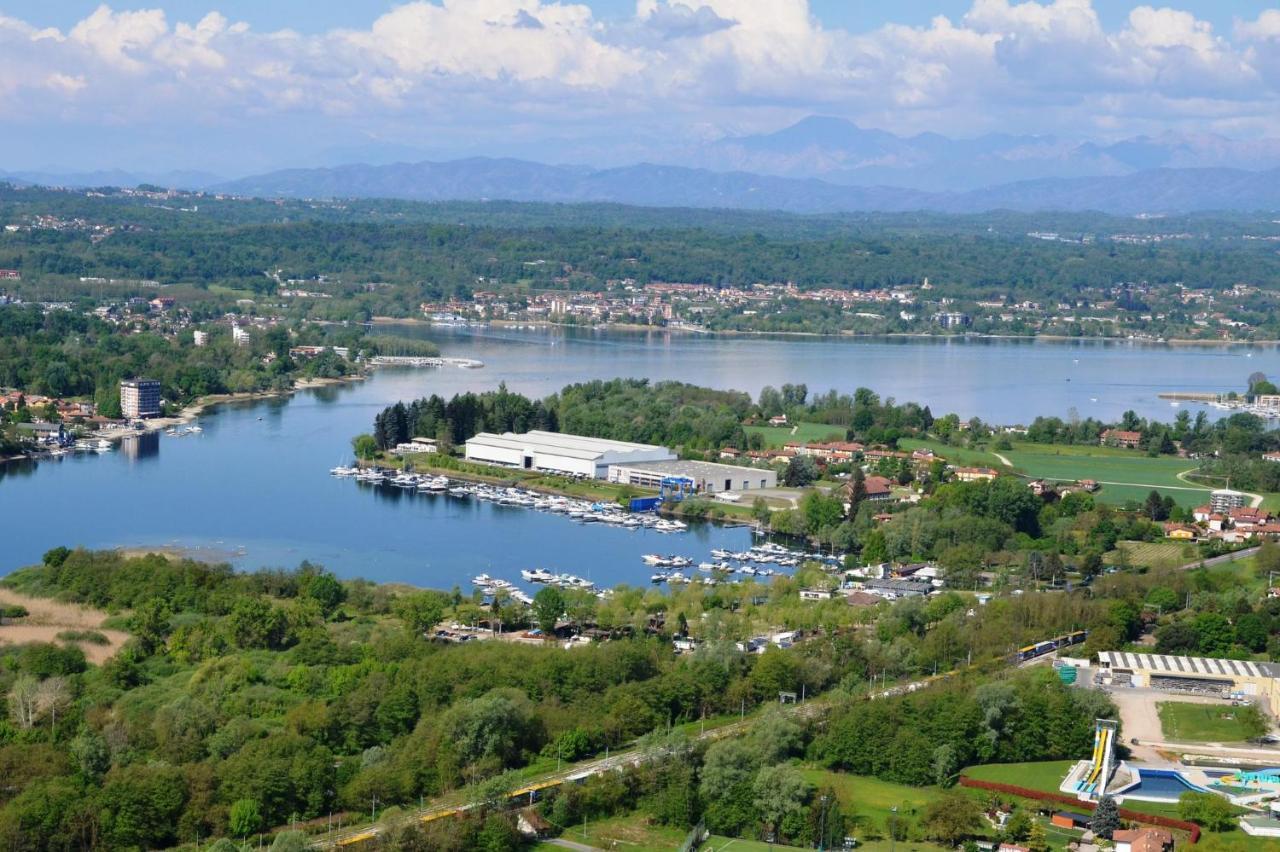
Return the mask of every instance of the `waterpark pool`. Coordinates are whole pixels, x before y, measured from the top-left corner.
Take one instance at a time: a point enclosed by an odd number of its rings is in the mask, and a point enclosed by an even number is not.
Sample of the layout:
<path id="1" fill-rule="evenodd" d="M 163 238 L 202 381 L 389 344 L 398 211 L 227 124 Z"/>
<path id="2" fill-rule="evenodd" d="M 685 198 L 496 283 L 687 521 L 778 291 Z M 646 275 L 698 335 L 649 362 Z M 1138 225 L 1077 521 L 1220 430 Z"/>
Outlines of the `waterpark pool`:
<path id="1" fill-rule="evenodd" d="M 1177 802 L 1181 795 L 1189 791 L 1200 792 L 1207 792 L 1204 788 L 1191 783 L 1180 773 L 1173 770 L 1141 769 L 1139 783 L 1122 791 L 1123 797 L 1154 801 Z"/>

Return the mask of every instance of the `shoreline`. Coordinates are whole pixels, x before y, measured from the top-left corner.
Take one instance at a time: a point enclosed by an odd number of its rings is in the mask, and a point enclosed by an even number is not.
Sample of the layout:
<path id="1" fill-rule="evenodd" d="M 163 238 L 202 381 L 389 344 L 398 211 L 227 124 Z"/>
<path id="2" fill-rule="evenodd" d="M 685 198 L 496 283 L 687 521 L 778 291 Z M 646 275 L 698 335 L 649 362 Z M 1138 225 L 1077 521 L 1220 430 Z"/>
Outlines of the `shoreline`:
<path id="1" fill-rule="evenodd" d="M 1098 342 L 1110 344 L 1135 344 L 1145 346 L 1180 347 L 1216 347 L 1251 346 L 1263 348 L 1280 346 L 1280 339 L 1252 340 L 1210 340 L 1190 338 L 1170 338 L 1162 340 L 1141 338 L 1044 334 L 1022 335 L 986 333 L 940 334 L 925 332 L 860 332 L 843 330 L 835 332 L 797 331 L 767 331 L 743 329 L 720 329 L 656 326 L 633 323 L 605 323 L 600 326 L 552 322 L 547 320 L 502 320 L 483 320 L 486 325 L 501 328 L 521 327 L 654 332 L 733 337 L 780 337 L 850 339 L 988 340 L 1067 342 Z M 383 316 L 372 318 L 371 323 L 379 325 L 408 325 L 436 327 L 432 321 L 421 318 L 396 318 Z"/>
<path id="2" fill-rule="evenodd" d="M 238 402 L 254 402 L 291 396 L 299 391 L 340 385 L 365 380 L 369 375 L 369 371 L 362 370 L 349 376 L 326 378 L 298 379 L 292 388 L 282 390 L 256 391 L 206 395 L 190 402 L 174 415 L 143 420 L 143 429 L 124 427 L 98 429 L 90 432 L 93 437 L 118 444 L 127 438 L 163 431 L 167 429 L 191 423 L 208 410 L 220 405 Z M 0 458 L 0 464 L 24 461 L 40 461 L 46 454 L 36 452 Z"/>

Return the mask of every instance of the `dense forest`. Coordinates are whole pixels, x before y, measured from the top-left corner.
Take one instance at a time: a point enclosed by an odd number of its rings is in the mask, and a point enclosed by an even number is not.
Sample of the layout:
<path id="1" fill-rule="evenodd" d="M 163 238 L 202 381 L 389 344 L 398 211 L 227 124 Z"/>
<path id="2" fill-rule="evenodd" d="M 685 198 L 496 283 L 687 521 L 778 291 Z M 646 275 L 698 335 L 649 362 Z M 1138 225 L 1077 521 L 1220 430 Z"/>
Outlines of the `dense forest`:
<path id="1" fill-rule="evenodd" d="M 533 400 L 507 390 L 504 383 L 497 391 L 459 394 L 446 401 L 437 394 L 408 403 L 396 403 L 375 416 L 373 435 L 379 449 L 385 450 L 416 436 L 442 439 L 447 447 L 460 445 L 480 432 L 560 431 L 611 439 L 706 450 L 728 445 L 746 446 L 741 422 L 752 406 L 749 395 L 732 391 L 718 391 L 678 382 L 651 383 L 645 379 L 618 379 L 570 385 L 545 399 Z"/>
<path id="2" fill-rule="evenodd" d="M 361 581 L 340 582 L 317 566 L 241 574 L 224 565 L 61 549 L 3 581 L 13 590 L 106 608 L 134 637 L 109 663 L 91 668 L 75 644 L 9 646 L 0 653 L 0 685 L 11 698 L 0 754 L 12 783 L 0 793 L 0 841 L 8 848 L 154 848 L 226 834 L 243 835 L 344 810 L 359 814 L 375 796 L 384 808 L 481 782 L 550 755 L 574 761 L 669 725 L 771 703 L 781 690 L 857 689 L 875 675 L 949 670 L 967 657 L 1005 654 L 1009 640 L 1081 624 L 1132 626 L 1104 599 L 1005 600 L 973 619 L 957 594 L 885 607 L 875 636 L 854 629 L 859 614 L 838 600 L 817 608 L 797 601 L 798 583 L 662 593 L 621 588 L 606 602 L 589 595 L 564 603 L 569 618 L 614 632 L 615 640 L 572 650 L 493 641 L 442 646 L 421 635 L 446 616 L 468 621 L 490 613 L 478 600 L 458 593 L 388 589 Z M 1106 700 L 1068 694 L 1055 678 L 1022 675 L 1005 687 L 956 702 L 969 688 L 882 705 L 898 721 L 882 733 L 894 741 L 906 719 L 926 719 L 933 736 L 927 755 L 914 747 L 889 763 L 863 764 L 844 734 L 858 723 L 850 707 L 815 741 L 807 725 L 778 721 L 744 744 L 696 747 L 690 762 L 660 763 L 627 782 L 652 808 L 671 784 L 685 790 L 678 805 L 668 800 L 661 818 L 688 826 L 703 809 L 722 831 L 755 832 L 769 814 L 753 808 L 763 778 L 795 773 L 776 768 L 797 755 L 907 783 L 931 783 L 972 761 L 1061 758 L 1087 749 L 1087 730 Z M 750 655 L 734 650 L 732 639 L 779 620 L 822 634 L 789 650 Z M 543 805 L 561 826 L 583 808 L 624 807 L 622 801 L 584 802 L 569 796 Z M 704 652 L 674 657 L 667 638 L 684 628 L 706 641 Z M 807 813 L 814 792 L 801 784 L 779 813 Z M 997 736 L 982 734 L 993 706 L 1004 713 Z M 780 831 L 799 840 L 809 822 L 793 817 Z M 475 834 L 420 848 L 467 849 Z M 519 626 L 520 611 L 507 601 L 503 617 Z M 484 823 L 463 822 L 449 831 L 484 831 Z M 715 772 L 731 772 L 734 784 L 717 784 Z"/>
<path id="3" fill-rule="evenodd" d="M 84 219 L 85 227 L 22 230 L 0 234 L 0 267 L 20 269 L 27 278 L 95 276 L 205 286 L 222 283 L 269 291 L 268 270 L 282 269 L 286 277 L 342 276 L 350 283 L 376 281 L 415 286 L 418 297 L 468 293 L 477 286 L 526 284 L 533 287 L 595 289 L 610 279 L 737 284 L 792 281 L 798 285 L 869 289 L 934 280 L 939 295 L 978 297 L 1016 293 L 1022 298 L 1070 298 L 1083 287 L 1109 287 L 1118 282 L 1184 283 L 1194 288 L 1224 288 L 1244 281 L 1267 287 L 1280 278 L 1280 260 L 1264 240 L 1241 238 L 1275 230 L 1267 221 L 1194 218 L 1156 223 L 1065 214 L 952 217 L 918 214 L 811 217 L 695 211 L 648 211 L 591 204 L 581 208 L 552 205 L 275 202 L 190 197 L 190 208 L 138 199 L 0 188 L 0 221 L 22 223 L 40 214 Z M 1189 231 L 1188 238 L 1136 245 L 1098 240 L 1063 242 L 1029 238 L 1026 233 L 1051 227 L 1078 233 Z M 105 239 L 90 228 L 95 223 L 113 228 Z"/>

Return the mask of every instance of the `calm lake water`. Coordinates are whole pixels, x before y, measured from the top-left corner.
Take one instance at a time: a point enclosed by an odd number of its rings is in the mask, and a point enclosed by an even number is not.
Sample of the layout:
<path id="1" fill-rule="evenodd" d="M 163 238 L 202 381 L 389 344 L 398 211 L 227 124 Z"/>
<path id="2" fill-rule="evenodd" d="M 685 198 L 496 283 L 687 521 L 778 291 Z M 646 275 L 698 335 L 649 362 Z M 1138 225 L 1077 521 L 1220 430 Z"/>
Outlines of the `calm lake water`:
<path id="1" fill-rule="evenodd" d="M 715 338 L 682 334 L 536 330 L 413 328 L 403 332 L 439 341 L 446 355 L 481 358 L 485 369 L 386 370 L 361 383 L 301 392 L 289 399 L 220 406 L 199 419 L 204 434 L 180 438 L 157 435 L 103 456 L 79 455 L 55 462 L 0 467 L 0 572 L 37 561 L 45 550 L 61 544 L 98 547 L 146 545 L 199 549 L 244 567 L 294 566 L 305 557 L 342 575 L 447 588 L 481 572 L 518 581 L 520 568 L 541 567 L 589 577 L 601 584 L 646 582 L 650 572 L 638 557 L 647 552 L 677 553 L 704 560 L 712 547 L 744 549 L 751 539 L 747 529 L 705 526 L 677 535 L 578 524 L 562 516 L 389 489 L 370 489 L 328 476 L 328 468 L 350 459 L 350 436 L 369 429 L 376 411 L 398 399 L 494 388 L 504 380 L 511 389 L 537 397 L 575 381 L 623 376 L 675 379 L 757 393 L 763 385 L 803 381 L 812 392 L 868 386 L 885 396 L 928 403 L 936 415 L 952 411 L 998 423 L 1027 422 L 1040 413 L 1115 418 L 1129 407 L 1148 417 L 1170 420 L 1177 410 L 1155 396 L 1159 391 L 1241 388 L 1252 371 L 1280 374 L 1280 354 L 1268 347 L 1176 348 L 1079 342 Z"/>

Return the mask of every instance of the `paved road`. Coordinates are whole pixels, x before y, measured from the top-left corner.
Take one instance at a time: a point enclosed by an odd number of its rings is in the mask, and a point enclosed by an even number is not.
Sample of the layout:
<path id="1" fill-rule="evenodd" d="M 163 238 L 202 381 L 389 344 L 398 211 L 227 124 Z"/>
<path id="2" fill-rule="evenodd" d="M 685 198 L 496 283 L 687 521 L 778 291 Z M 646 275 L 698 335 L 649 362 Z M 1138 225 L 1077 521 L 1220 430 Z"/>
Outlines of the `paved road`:
<path id="1" fill-rule="evenodd" d="M 1259 547 L 1246 548 L 1246 549 L 1201 560 L 1197 560 L 1185 564 L 1180 567 L 1184 570 L 1197 568 L 1202 564 L 1207 567 L 1212 567 L 1223 564 L 1226 564 L 1255 555 L 1258 551 Z"/>
<path id="2" fill-rule="evenodd" d="M 548 844 L 572 850 L 577 850 L 577 852 L 604 852 L 595 847 L 561 838 L 557 838 L 544 841 Z"/>

